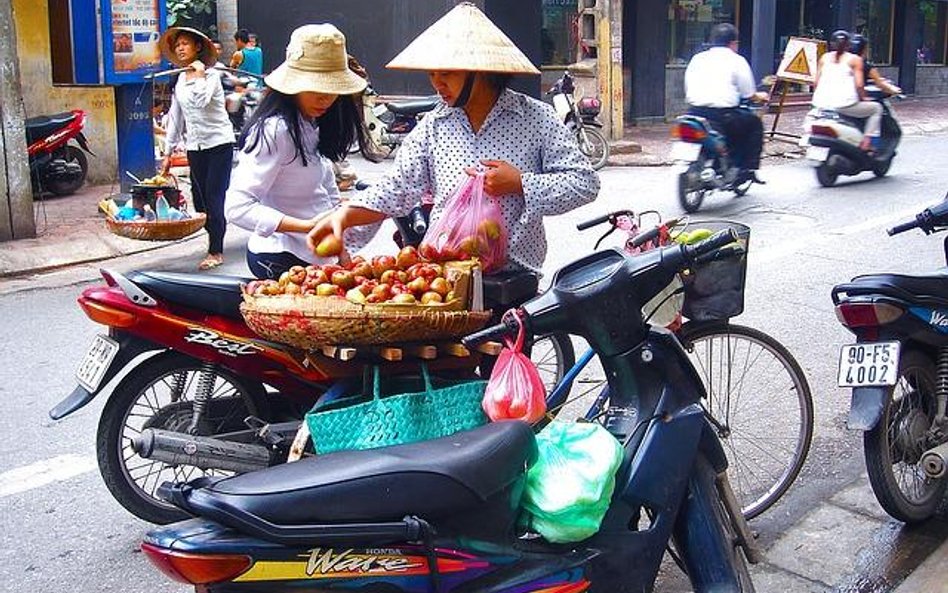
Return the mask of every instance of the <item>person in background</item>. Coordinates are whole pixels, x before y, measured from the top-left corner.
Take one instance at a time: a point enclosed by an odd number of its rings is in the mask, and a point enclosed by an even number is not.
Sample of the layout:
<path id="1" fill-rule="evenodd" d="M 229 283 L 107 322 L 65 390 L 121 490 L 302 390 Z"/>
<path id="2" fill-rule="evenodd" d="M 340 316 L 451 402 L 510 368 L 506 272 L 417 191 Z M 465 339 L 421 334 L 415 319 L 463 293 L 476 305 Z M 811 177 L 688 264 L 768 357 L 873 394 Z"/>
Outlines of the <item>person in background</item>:
<path id="1" fill-rule="evenodd" d="M 179 75 L 173 89 L 166 132 L 165 158 L 162 167 L 162 174 L 168 174 L 171 164 L 171 153 L 178 142 L 185 138 L 194 206 L 196 210 L 207 215 L 205 225 L 209 238 L 208 252 L 198 265 L 199 270 L 208 270 L 223 264 L 223 242 L 226 230 L 226 220 L 224 214 L 224 198 L 230 179 L 233 156 L 234 133 L 224 105 L 225 100 L 220 71 L 210 68 L 216 61 L 217 53 L 211 40 L 199 30 L 183 27 L 171 27 L 163 35 L 159 43 L 165 57 L 176 66 L 190 69 Z"/>
<path id="2" fill-rule="evenodd" d="M 878 147 L 881 130 L 882 105 L 866 99 L 864 73 L 864 61 L 859 55 L 850 52 L 851 46 L 851 36 L 847 31 L 839 30 L 833 33 L 834 51 L 824 53 L 819 60 L 812 103 L 815 107 L 834 110 L 848 116 L 866 119 L 863 139 L 860 145 L 861 150 L 871 151 Z"/>
<path id="3" fill-rule="evenodd" d="M 277 279 L 292 266 L 334 262 L 336 258 L 319 258 L 307 247 L 306 235 L 322 217 L 341 204 L 332 163 L 341 161 L 353 145 L 365 146 L 366 138 L 362 115 L 355 98 L 365 89 L 366 81 L 348 67 L 344 35 L 330 23 L 299 27 L 291 35 L 284 63 L 264 79 L 270 89 L 240 136 L 238 162 L 225 200 L 228 221 L 253 232 L 247 247 L 247 264 L 255 277 Z M 351 229 L 345 236 L 344 245 L 347 252 L 359 249 L 373 237 L 377 228 Z"/>
<path id="4" fill-rule="evenodd" d="M 463 179 L 479 168 L 485 175 L 484 190 L 498 199 L 508 236 L 506 269 L 540 271 L 546 255 L 548 243 L 542 218 L 567 212 L 595 200 L 601 183 L 572 136 L 549 105 L 506 88 L 512 74 L 540 74 L 526 56 L 472 3 L 460 3 L 426 30 L 388 64 L 387 68 L 425 71 L 442 102 L 409 133 L 396 154 L 394 165 L 379 182 L 362 191 L 318 223 L 308 235 L 311 249 L 330 233 L 341 239 L 345 229 L 406 215 L 428 195 L 433 195 L 432 226 L 445 212 L 445 204 Z"/>
<path id="5" fill-rule="evenodd" d="M 695 55 L 688 64 L 685 74 L 685 91 L 690 114 L 703 117 L 720 126 L 726 138 L 728 149 L 738 170 L 737 185 L 749 180 L 762 184 L 757 175 L 763 143 L 763 127 L 761 119 L 755 114 L 740 107 L 742 101 L 749 100 L 761 102 L 768 99 L 767 94 L 757 92 L 750 65 L 738 52 L 738 31 L 732 24 L 723 23 L 715 26 L 711 31 L 710 37 L 711 47 Z"/>
<path id="6" fill-rule="evenodd" d="M 862 35 L 857 34 L 852 36 L 850 51 L 863 59 L 863 76 L 864 82 L 872 81 L 877 86 L 886 93 L 890 95 L 897 95 L 902 93 L 902 88 L 892 84 L 885 78 L 880 73 L 866 57 L 868 46 L 868 39 Z"/>
<path id="7" fill-rule="evenodd" d="M 260 76 L 263 74 L 263 56 L 260 48 L 250 44 L 250 33 L 245 29 L 240 29 L 234 35 L 235 42 L 237 47 L 230 60 L 230 68 L 242 70 Z"/>

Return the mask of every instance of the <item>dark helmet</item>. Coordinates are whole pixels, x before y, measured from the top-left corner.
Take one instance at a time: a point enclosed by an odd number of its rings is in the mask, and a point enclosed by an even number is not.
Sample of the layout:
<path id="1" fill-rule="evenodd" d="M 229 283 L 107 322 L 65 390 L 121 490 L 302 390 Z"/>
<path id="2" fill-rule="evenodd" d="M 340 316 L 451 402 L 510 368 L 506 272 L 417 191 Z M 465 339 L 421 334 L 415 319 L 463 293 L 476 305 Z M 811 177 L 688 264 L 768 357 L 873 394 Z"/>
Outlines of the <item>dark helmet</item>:
<path id="1" fill-rule="evenodd" d="M 851 42 L 852 38 L 851 34 L 847 31 L 841 29 L 833 32 L 831 36 L 831 41 L 835 44 L 835 49 L 840 50 L 841 47 L 844 50 L 848 48 Z"/>
<path id="2" fill-rule="evenodd" d="M 864 36 L 860 34 L 856 34 L 852 36 L 850 43 L 850 51 L 855 54 L 860 55 L 865 51 L 868 45 L 868 39 Z"/>

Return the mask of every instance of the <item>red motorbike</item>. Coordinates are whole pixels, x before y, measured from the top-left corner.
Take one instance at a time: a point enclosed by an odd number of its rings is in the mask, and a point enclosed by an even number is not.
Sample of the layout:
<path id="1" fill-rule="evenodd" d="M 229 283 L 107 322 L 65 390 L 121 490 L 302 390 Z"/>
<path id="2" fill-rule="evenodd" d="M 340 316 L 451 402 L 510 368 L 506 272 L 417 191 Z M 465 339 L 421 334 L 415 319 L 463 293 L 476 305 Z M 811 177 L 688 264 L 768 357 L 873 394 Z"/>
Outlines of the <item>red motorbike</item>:
<path id="1" fill-rule="evenodd" d="M 27 119 L 25 123 L 27 138 L 30 173 L 34 195 L 46 192 L 62 196 L 71 194 L 78 190 L 84 182 L 88 171 L 88 161 L 83 151 L 94 156 L 82 132 L 87 114 L 82 110 L 76 109 L 69 112 L 48 116 L 41 116 Z M 79 147 L 69 143 L 74 138 Z"/>
<path id="2" fill-rule="evenodd" d="M 103 270 L 106 285 L 87 288 L 77 300 L 89 319 L 108 328 L 108 333 L 96 336 L 77 370 L 78 387 L 49 413 L 57 420 L 85 406 L 118 377 L 98 424 L 96 444 L 100 473 L 113 496 L 130 512 L 147 521 L 161 524 L 184 519 L 185 513 L 156 496 L 162 482 L 183 482 L 199 476 L 249 472 L 286 461 L 304 416 L 317 400 L 358 392 L 369 364 L 381 364 L 386 374 L 418 374 L 419 357 L 425 360 L 433 373 L 470 376 L 481 356 L 458 345 L 421 349 L 398 360 L 383 349 L 365 352 L 333 347 L 320 352 L 306 352 L 259 338 L 245 323 L 239 311 L 243 278 L 154 272 L 135 272 L 126 276 Z M 536 295 L 538 279 L 535 274 L 515 273 L 485 279 L 485 296 L 502 310 Z M 549 336 L 558 355 L 570 346 L 568 336 Z M 573 363 L 560 357 L 557 364 L 566 369 Z"/>

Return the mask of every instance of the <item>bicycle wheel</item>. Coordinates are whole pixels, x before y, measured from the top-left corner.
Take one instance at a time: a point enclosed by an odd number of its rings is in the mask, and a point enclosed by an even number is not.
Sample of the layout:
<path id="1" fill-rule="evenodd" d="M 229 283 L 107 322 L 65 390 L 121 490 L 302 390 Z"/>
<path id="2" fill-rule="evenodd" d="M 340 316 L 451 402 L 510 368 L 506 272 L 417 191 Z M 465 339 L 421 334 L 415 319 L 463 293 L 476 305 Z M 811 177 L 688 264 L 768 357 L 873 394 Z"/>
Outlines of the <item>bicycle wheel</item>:
<path id="1" fill-rule="evenodd" d="M 756 517 L 775 503 L 787 490 L 799 474 L 809 449 L 813 430 L 813 406 L 811 392 L 804 373 L 794 358 L 777 340 L 758 330 L 724 321 L 703 323 L 688 322 L 679 331 L 679 337 L 706 388 L 707 396 L 703 404 L 722 442 L 729 461 L 728 475 L 746 519 Z"/>

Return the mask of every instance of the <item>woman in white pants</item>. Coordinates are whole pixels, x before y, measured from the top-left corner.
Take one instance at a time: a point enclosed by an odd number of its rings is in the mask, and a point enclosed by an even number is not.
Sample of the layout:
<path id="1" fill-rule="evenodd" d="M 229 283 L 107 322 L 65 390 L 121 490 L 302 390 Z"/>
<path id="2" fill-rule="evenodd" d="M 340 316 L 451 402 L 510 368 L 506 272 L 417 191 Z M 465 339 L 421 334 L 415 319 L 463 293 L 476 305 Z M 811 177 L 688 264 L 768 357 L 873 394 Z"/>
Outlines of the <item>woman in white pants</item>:
<path id="1" fill-rule="evenodd" d="M 835 42 L 835 51 L 826 53 L 821 57 L 816 78 L 816 87 L 812 101 L 813 105 L 820 108 L 831 109 L 848 116 L 866 119 L 863 139 L 860 148 L 869 151 L 878 146 L 881 127 L 882 105 L 876 102 L 865 100 L 863 60 L 860 56 L 849 52 L 851 37 L 847 31 L 837 31 L 832 35 Z"/>

